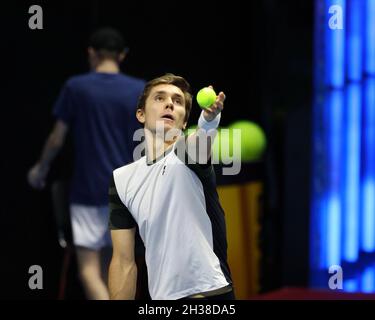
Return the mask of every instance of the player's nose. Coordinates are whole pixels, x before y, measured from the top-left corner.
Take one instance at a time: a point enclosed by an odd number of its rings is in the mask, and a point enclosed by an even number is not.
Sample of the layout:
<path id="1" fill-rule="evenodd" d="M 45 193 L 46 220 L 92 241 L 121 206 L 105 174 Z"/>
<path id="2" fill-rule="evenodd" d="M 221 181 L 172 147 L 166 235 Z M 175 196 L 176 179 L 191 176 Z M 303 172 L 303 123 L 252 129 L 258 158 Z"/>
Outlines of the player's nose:
<path id="1" fill-rule="evenodd" d="M 166 109 L 170 108 L 172 111 L 174 108 L 174 106 L 172 98 L 168 98 L 166 101 L 165 109 L 166 107 Z"/>

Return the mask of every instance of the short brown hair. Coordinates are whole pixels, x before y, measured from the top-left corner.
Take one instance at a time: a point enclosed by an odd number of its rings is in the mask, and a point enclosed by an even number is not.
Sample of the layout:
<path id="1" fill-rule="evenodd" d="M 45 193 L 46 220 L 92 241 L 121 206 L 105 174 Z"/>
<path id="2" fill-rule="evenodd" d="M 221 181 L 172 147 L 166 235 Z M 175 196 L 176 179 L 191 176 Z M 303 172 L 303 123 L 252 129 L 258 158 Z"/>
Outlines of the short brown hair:
<path id="1" fill-rule="evenodd" d="M 153 87 L 163 84 L 168 84 L 173 85 L 181 89 L 184 95 L 185 104 L 185 108 L 186 112 L 184 121 L 187 122 L 189 117 L 192 106 L 192 95 L 190 91 L 190 85 L 183 77 L 175 75 L 171 73 L 168 73 L 164 75 L 154 79 L 148 82 L 145 87 L 138 101 L 137 110 L 145 108 L 146 101 Z"/>

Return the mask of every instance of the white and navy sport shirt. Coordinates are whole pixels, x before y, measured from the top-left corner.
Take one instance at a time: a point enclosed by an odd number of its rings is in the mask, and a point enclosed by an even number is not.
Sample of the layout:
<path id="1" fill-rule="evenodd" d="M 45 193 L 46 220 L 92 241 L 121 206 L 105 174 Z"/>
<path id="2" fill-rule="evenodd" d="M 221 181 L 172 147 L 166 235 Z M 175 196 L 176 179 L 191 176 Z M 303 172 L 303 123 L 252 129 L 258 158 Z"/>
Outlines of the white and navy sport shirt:
<path id="1" fill-rule="evenodd" d="M 152 299 L 161 300 L 168 300 L 179 299 L 194 294 L 222 288 L 232 283 L 229 268 L 227 262 L 227 251 L 226 228 L 223 212 L 216 189 L 215 173 L 212 165 L 189 164 L 178 157 L 175 148 L 176 143 L 167 153 L 152 163 L 148 163 L 145 156 L 130 164 L 117 169 L 113 173 L 113 179 L 110 188 L 110 217 L 109 226 L 111 230 L 132 228 L 138 226 L 140 235 L 145 244 L 146 252 L 146 261 L 148 272 L 149 289 Z"/>

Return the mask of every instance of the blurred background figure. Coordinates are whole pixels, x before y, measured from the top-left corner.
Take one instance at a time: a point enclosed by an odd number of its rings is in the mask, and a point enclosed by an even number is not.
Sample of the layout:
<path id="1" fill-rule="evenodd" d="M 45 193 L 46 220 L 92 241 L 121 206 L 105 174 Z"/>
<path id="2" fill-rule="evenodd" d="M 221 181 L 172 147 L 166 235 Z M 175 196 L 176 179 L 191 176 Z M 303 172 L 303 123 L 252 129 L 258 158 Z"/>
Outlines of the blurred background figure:
<path id="1" fill-rule="evenodd" d="M 120 71 L 120 64 L 125 59 L 127 51 L 123 37 L 117 30 L 107 27 L 96 30 L 91 36 L 88 49 L 88 58 L 91 72 L 70 78 L 63 87 L 52 112 L 57 121 L 46 141 L 40 157 L 28 173 L 28 182 L 33 188 L 42 189 L 46 184 L 46 179 L 53 160 L 64 145 L 68 130 L 71 130 L 74 146 L 74 167 L 70 187 L 69 202 L 73 240 L 77 257 L 79 276 L 88 299 L 108 299 L 107 278 L 107 263 L 103 266 L 104 250 L 111 245 L 108 230 L 108 200 L 107 195 L 108 185 L 112 171 L 116 168 L 133 161 L 133 134 L 138 127 L 134 115 L 138 97 L 144 86 L 144 80 L 126 75 Z"/>

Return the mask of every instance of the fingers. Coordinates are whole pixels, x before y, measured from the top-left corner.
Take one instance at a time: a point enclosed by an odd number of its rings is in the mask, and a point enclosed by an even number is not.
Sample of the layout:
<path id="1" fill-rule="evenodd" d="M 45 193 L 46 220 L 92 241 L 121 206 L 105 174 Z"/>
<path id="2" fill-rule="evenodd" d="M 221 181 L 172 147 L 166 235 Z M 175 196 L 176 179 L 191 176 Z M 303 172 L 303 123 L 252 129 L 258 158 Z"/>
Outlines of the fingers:
<path id="1" fill-rule="evenodd" d="M 27 180 L 30 186 L 34 188 L 35 188 L 35 183 L 33 177 L 33 172 L 31 170 L 28 172 L 27 179 Z"/>
<path id="2" fill-rule="evenodd" d="M 214 103 L 208 108 L 207 108 L 204 110 L 205 114 L 205 116 L 212 119 L 218 115 L 224 108 L 224 102 L 226 98 L 224 92 L 220 92 L 216 97 L 216 99 Z M 212 85 L 207 86 L 212 89 L 214 89 Z"/>
<path id="3" fill-rule="evenodd" d="M 45 179 L 40 176 L 35 170 L 36 169 L 32 169 L 28 172 L 27 179 L 29 184 L 32 188 L 40 190 L 44 188 L 46 184 Z"/>
<path id="4" fill-rule="evenodd" d="M 226 97 L 224 93 L 225 92 L 220 92 L 217 96 L 216 101 L 215 103 L 219 101 L 224 102 L 224 101 Z M 211 85 L 208 86 L 208 87 L 214 90 L 213 86 Z"/>
<path id="5" fill-rule="evenodd" d="M 220 92 L 218 96 L 218 99 L 222 102 L 224 102 L 226 98 L 225 94 L 223 93 L 225 92 Z"/>
<path id="6" fill-rule="evenodd" d="M 226 97 L 224 93 L 222 92 L 221 91 L 217 97 L 215 104 L 217 107 L 218 108 L 221 110 L 224 108 L 224 102 Z"/>
<path id="7" fill-rule="evenodd" d="M 33 185 L 33 188 L 39 190 L 45 189 L 44 188 L 46 184 L 44 180 L 43 181 L 39 181 Z"/>
<path id="8" fill-rule="evenodd" d="M 34 189 L 41 189 L 45 186 L 45 182 L 43 181 L 38 181 L 33 179 L 29 179 L 29 181 L 28 181 L 30 186 Z"/>
<path id="9" fill-rule="evenodd" d="M 224 93 L 222 92 L 220 92 L 216 99 L 215 103 L 213 105 L 206 109 L 207 110 L 214 113 L 218 113 L 222 111 L 224 108 L 224 102 L 226 97 Z"/>

